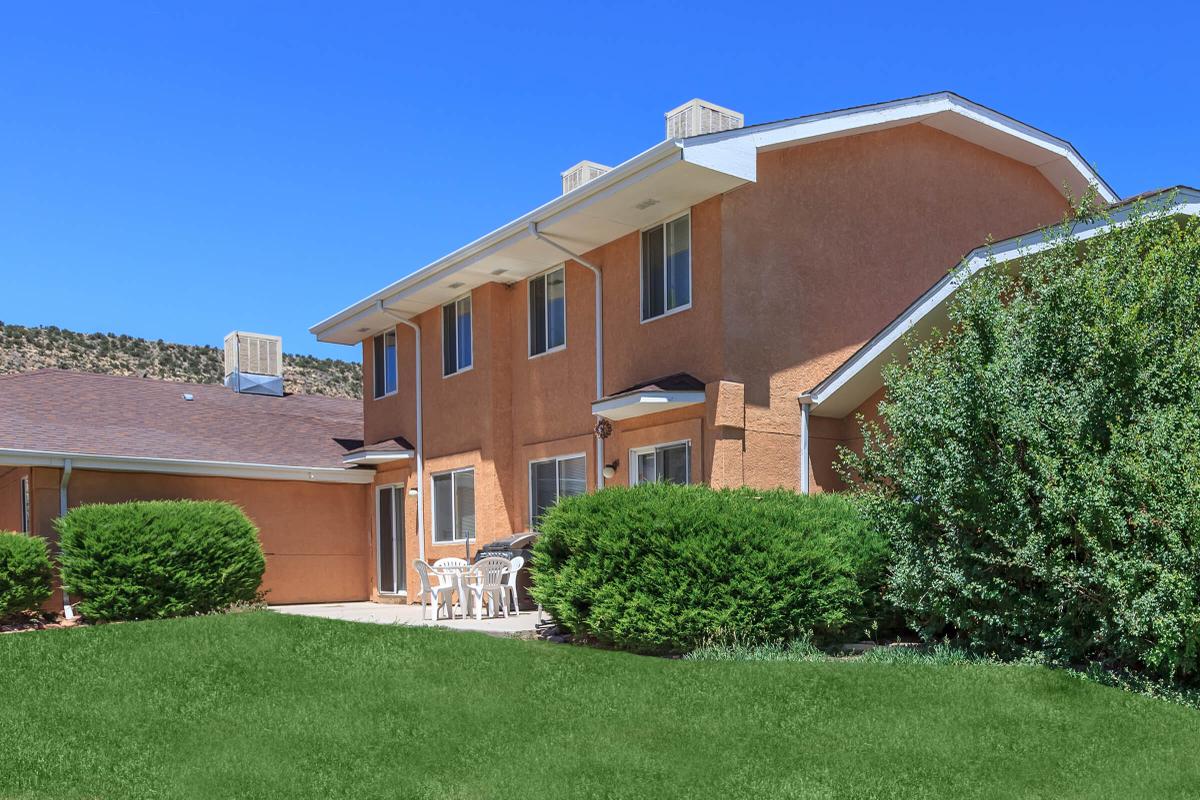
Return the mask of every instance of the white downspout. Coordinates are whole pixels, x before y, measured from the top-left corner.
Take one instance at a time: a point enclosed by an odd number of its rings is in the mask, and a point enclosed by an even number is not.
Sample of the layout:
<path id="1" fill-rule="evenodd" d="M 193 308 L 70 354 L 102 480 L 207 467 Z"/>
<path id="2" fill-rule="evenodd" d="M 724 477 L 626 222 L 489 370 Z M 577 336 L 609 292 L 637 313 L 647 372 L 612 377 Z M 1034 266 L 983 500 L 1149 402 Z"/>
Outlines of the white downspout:
<path id="1" fill-rule="evenodd" d="M 809 447 L 810 436 L 809 425 L 810 410 L 812 402 L 811 395 L 803 394 L 798 397 L 801 412 L 800 423 L 800 493 L 806 495 L 810 493 L 810 470 Z"/>
<path id="2" fill-rule="evenodd" d="M 423 447 L 423 407 L 421 330 L 418 325 L 391 309 L 385 307 L 380 299 L 377 304 L 380 311 L 414 330 L 415 336 L 415 383 L 416 447 L 415 459 L 416 465 L 418 526 L 418 558 L 425 561 L 424 494 Z"/>
<path id="3" fill-rule="evenodd" d="M 65 517 L 68 511 L 68 489 L 72 472 L 72 460 L 68 458 L 63 460 L 63 466 L 59 490 L 59 517 Z M 63 604 L 64 617 L 69 620 L 75 617 L 65 586 L 62 588 Z"/>
<path id="4" fill-rule="evenodd" d="M 603 397 L 603 319 L 602 315 L 603 301 L 603 289 L 602 274 L 599 268 L 582 257 L 556 242 L 539 231 L 536 222 L 529 222 L 528 228 L 531 235 L 560 251 L 593 273 L 595 280 L 595 364 L 596 399 Z M 603 488 L 605 463 L 604 448 L 604 439 L 596 436 L 596 485 L 598 489 Z"/>

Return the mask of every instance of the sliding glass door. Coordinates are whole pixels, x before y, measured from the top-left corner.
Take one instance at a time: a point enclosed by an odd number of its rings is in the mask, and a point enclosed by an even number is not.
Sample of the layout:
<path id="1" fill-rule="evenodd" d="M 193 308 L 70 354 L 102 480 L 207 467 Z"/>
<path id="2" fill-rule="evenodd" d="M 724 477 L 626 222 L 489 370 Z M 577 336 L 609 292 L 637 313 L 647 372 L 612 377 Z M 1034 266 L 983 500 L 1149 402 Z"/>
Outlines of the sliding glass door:
<path id="1" fill-rule="evenodd" d="M 385 486 L 377 488 L 377 573 L 379 594 L 397 594 L 406 590 L 405 552 L 403 522 L 403 500 L 404 494 L 402 486 Z"/>

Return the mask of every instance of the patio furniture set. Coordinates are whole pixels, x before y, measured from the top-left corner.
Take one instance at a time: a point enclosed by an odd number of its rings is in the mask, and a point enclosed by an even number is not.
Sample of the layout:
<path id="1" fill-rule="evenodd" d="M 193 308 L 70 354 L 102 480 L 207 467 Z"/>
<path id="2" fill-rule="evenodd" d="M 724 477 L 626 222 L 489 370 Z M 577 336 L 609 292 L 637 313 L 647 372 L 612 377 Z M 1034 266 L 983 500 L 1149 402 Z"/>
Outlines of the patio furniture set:
<path id="1" fill-rule="evenodd" d="M 413 562 L 420 579 L 422 614 L 427 619 L 428 607 L 433 606 L 433 619 L 437 619 L 444 608 L 447 619 L 454 619 L 456 611 L 465 619 L 473 613 L 481 621 L 484 602 L 487 602 L 489 615 L 495 618 L 501 610 L 506 618 L 511 608 L 516 613 L 520 613 L 517 585 L 517 575 L 524 565 L 524 559 L 519 556 L 511 559 L 498 557 L 484 557 L 472 565 L 462 558 L 443 558 L 431 565 L 419 558 Z"/>

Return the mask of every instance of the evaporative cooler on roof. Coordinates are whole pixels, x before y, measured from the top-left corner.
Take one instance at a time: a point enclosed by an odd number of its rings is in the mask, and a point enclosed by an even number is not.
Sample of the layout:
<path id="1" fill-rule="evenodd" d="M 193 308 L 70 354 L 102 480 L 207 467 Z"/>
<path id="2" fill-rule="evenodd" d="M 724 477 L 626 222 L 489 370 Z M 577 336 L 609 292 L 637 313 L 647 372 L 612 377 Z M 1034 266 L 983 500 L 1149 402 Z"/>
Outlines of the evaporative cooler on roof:
<path id="1" fill-rule="evenodd" d="M 666 112 L 666 139 L 687 138 L 693 136 L 724 131 L 743 127 L 744 115 L 740 113 L 697 98 Z"/>
<path id="2" fill-rule="evenodd" d="M 281 337 L 240 331 L 233 331 L 226 336 L 224 342 L 225 385 L 236 392 L 262 395 L 283 396 L 284 392 L 282 373 L 282 348 Z"/>

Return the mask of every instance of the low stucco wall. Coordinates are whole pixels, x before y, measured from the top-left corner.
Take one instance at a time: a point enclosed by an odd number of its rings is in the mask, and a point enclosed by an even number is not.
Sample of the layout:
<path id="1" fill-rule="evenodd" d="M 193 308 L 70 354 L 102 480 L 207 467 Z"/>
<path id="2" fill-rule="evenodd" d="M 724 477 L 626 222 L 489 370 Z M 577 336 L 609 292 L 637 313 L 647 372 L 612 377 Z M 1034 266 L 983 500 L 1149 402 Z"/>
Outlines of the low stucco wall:
<path id="1" fill-rule="evenodd" d="M 12 468 L 0 467 L 0 531 L 21 531 L 22 517 L 22 490 L 21 479 L 29 477 L 29 470 L 25 468 Z"/>
<path id="2" fill-rule="evenodd" d="M 302 482 L 76 470 L 69 483 L 69 505 L 164 499 L 224 500 L 240 506 L 259 529 L 267 564 L 262 587 L 270 603 L 329 602 L 367 599 L 369 559 L 367 530 L 370 523 L 368 508 L 369 486 Z"/>

